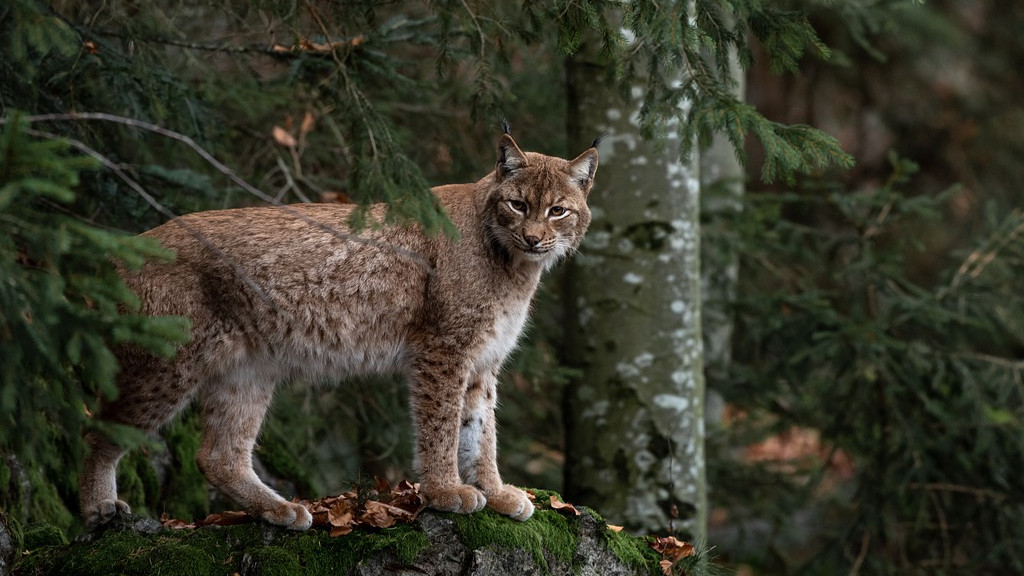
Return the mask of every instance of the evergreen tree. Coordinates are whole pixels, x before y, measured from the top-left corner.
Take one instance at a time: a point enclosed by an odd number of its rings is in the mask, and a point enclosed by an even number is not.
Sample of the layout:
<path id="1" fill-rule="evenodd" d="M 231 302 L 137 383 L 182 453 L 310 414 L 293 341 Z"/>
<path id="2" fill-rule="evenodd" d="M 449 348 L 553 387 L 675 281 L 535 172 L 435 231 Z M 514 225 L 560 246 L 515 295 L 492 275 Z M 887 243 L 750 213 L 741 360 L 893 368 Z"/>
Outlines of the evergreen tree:
<path id="1" fill-rule="evenodd" d="M 431 233 L 451 233 L 447 220 L 427 191 L 428 182 L 475 177 L 494 161 L 487 146 L 498 116 L 523 117 L 541 145 L 577 148 L 588 141 L 566 143 L 564 120 L 553 113 L 550 86 L 565 86 L 564 72 L 547 62 L 543 78 L 522 63 L 573 55 L 591 41 L 601 76 L 616 86 L 640 88 L 638 130 L 656 140 L 674 126 L 686 161 L 717 131 L 723 131 L 738 152 L 749 134 L 764 145 L 764 179 L 790 181 L 796 173 L 850 161 L 833 139 L 806 126 L 788 126 L 766 119 L 731 93 L 726 59 L 734 48 L 744 64 L 751 60 L 748 34 L 766 46 L 776 69 L 790 71 L 804 54 L 828 55 L 801 12 L 753 0 L 701 0 L 691 4 L 642 0 L 630 2 L 550 2 L 338 4 L 326 2 L 139 5 L 129 2 L 50 2 L 14 0 L 0 9 L 0 39 L 10 57 L 0 60 L 3 122 L 18 150 L 29 150 L 35 162 L 58 162 L 44 155 L 45 141 L 73 143 L 59 158 L 70 167 L 87 155 L 101 166 L 61 183 L 67 204 L 32 200 L 26 188 L 38 187 L 39 177 L 19 187 L 10 207 L 34 211 L 40 241 L 71 222 L 99 248 L 80 251 L 82 270 L 53 266 L 50 280 L 74 287 L 88 275 L 91 287 L 69 295 L 47 291 L 47 307 L 67 302 L 104 313 L 132 303 L 120 289 L 111 260 L 133 265 L 159 252 L 110 232 L 105 226 L 136 232 L 180 212 L 252 203 L 347 198 L 362 205 L 382 201 L 391 205 L 388 221 L 416 222 Z M 134 318 L 130 313 L 116 319 L 87 317 L 99 323 L 93 338 L 41 341 L 34 348 L 17 341 L 19 361 L 6 363 L 10 378 L 34 378 L 31 366 L 73 367 L 91 357 L 99 360 L 67 382 L 67 392 L 39 394 L 39 401 L 74 409 L 87 392 L 111 393 L 110 345 L 131 340 L 166 350 L 182 335 L 180 323 Z M 9 449 L 25 469 L 37 470 L 36 461 L 75 462 L 78 446 L 62 446 L 55 436 L 77 443 L 83 419 L 53 418 L 54 437 L 30 437 Z M 11 241 L 8 253 L 18 276 L 37 264 L 19 256 L 36 238 L 35 233 Z M 11 288 L 12 301 L 28 298 L 36 289 L 23 284 Z M 61 497 L 72 502 L 74 487 L 63 486 Z M 16 122 L 15 108 L 29 113 Z M 566 149 L 543 149 L 564 156 Z"/>
<path id="2" fill-rule="evenodd" d="M 74 475 L 67 473 L 85 450 L 78 429 L 103 426 L 89 417 L 98 397 L 115 398 L 114 375 L 118 366 L 109 346 L 121 344 L 141 345 L 158 354 L 173 354 L 175 344 L 187 340 L 188 322 L 179 318 L 152 318 L 131 313 L 138 308 L 138 301 L 118 277 L 114 263 L 137 269 L 146 258 L 171 257 L 153 241 L 101 229 L 66 211 L 73 201 L 82 171 L 97 168 L 90 158 L 69 153 L 66 142 L 44 139 L 26 127 L 22 115 L 9 115 L 0 134 L 0 252 L 0 395 L 0 456 L 0 487 L 4 506 L 18 519 L 47 518 L 68 526 L 71 520 L 59 497 L 74 493 Z M 113 430 L 118 437 L 125 438 L 124 430 Z"/>

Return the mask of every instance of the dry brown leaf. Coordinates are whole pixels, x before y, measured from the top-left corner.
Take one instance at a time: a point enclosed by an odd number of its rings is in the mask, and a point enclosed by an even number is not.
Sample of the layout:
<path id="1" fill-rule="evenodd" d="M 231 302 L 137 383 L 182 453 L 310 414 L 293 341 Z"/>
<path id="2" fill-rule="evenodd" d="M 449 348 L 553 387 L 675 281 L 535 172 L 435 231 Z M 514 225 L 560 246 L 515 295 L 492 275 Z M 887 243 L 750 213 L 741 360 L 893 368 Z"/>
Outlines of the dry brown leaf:
<path id="1" fill-rule="evenodd" d="M 332 527 L 330 534 L 331 537 L 337 537 L 349 534 L 353 531 L 353 525 L 346 525 L 344 526 L 340 526 Z"/>
<path id="2" fill-rule="evenodd" d="M 557 499 L 556 495 L 550 495 L 550 502 L 551 508 L 560 512 L 579 516 L 580 514 L 579 510 L 575 508 L 572 504 L 565 503 L 558 500 Z"/>
<path id="3" fill-rule="evenodd" d="M 673 562 L 666 559 L 664 559 L 659 562 L 660 567 L 661 565 L 662 573 L 666 576 L 670 576 L 672 570 Z"/>
<path id="4" fill-rule="evenodd" d="M 394 508 L 383 503 L 375 501 L 366 501 L 365 512 L 358 517 L 358 523 L 380 528 L 387 528 L 394 525 L 397 517 L 394 513 Z"/>
<path id="5" fill-rule="evenodd" d="M 617 533 L 622 531 L 623 530 L 623 526 L 622 526 L 607 524 L 607 528 L 611 531 Z"/>
<path id="6" fill-rule="evenodd" d="M 347 500 L 338 500 L 327 510 L 327 523 L 335 527 L 346 526 L 351 526 L 355 520 L 354 509 L 355 507 L 353 503 Z"/>
<path id="7" fill-rule="evenodd" d="M 223 526 L 229 526 L 253 522 L 255 519 L 244 511 L 226 511 L 224 512 L 211 514 L 202 520 L 195 523 L 196 526 L 214 525 Z"/>
<path id="8" fill-rule="evenodd" d="M 297 147 L 297 140 L 288 132 L 285 129 L 275 125 L 272 130 L 272 135 L 275 141 L 282 146 L 291 147 Z"/>
<path id="9" fill-rule="evenodd" d="M 160 518 L 161 525 L 166 528 L 175 529 L 191 529 L 195 528 L 195 524 L 179 519 L 170 518 L 165 512 Z"/>
<path id="10" fill-rule="evenodd" d="M 662 567 L 665 572 L 665 562 L 669 562 L 669 567 L 684 558 L 696 555 L 696 549 L 692 544 L 681 541 L 672 536 L 664 537 L 657 538 L 649 545 L 655 550 L 663 555 Z M 670 573 L 666 571 L 665 574 Z"/>

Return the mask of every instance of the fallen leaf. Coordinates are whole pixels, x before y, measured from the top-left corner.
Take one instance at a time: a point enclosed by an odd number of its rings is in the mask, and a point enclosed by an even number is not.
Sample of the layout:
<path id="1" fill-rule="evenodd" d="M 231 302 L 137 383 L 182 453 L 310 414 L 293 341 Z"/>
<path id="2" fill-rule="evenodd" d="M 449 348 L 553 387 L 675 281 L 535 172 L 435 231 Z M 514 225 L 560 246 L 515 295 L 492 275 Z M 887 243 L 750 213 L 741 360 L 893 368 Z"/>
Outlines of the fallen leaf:
<path id="1" fill-rule="evenodd" d="M 329 534 L 332 537 L 337 537 L 349 534 L 353 531 L 353 525 L 347 525 L 345 526 L 337 526 L 332 528 Z"/>
<path id="2" fill-rule="evenodd" d="M 684 558 L 695 555 L 696 551 L 695 547 L 689 543 L 681 541 L 672 536 L 656 538 L 651 544 L 651 547 L 673 563 Z"/>
<path id="3" fill-rule="evenodd" d="M 179 519 L 170 518 L 166 513 L 161 515 L 160 522 L 163 527 L 173 529 L 191 529 L 195 528 L 195 524 Z"/>
<path id="4" fill-rule="evenodd" d="M 196 527 L 209 525 L 228 526 L 253 522 L 255 519 L 245 512 L 239 511 L 227 511 L 220 513 L 212 513 L 202 520 L 195 523 Z"/>
<path id="5" fill-rule="evenodd" d="M 579 516 L 580 512 L 571 504 L 565 503 L 558 500 L 556 495 L 550 495 L 550 504 L 553 509 L 568 514 Z"/>
<path id="6" fill-rule="evenodd" d="M 667 576 L 670 576 L 673 564 L 673 562 L 666 560 L 661 560 L 659 563 L 660 567 L 661 565 L 662 573 Z"/>
<path id="7" fill-rule="evenodd" d="M 399 510 L 384 503 L 375 501 L 366 501 L 365 512 L 358 517 L 358 523 L 380 528 L 386 528 L 394 525 L 396 521 L 396 517 L 395 510 Z"/>
<path id="8" fill-rule="evenodd" d="M 285 129 L 275 125 L 272 130 L 272 135 L 276 142 L 281 145 L 292 148 L 297 146 L 297 140 L 288 132 Z"/>
<path id="9" fill-rule="evenodd" d="M 623 526 L 622 526 L 607 524 L 607 528 L 611 531 L 617 533 L 622 531 L 623 530 Z"/>
<path id="10" fill-rule="evenodd" d="M 334 527 L 347 526 L 351 527 L 355 519 L 354 510 L 355 507 L 353 503 L 347 500 L 339 499 L 327 510 L 327 523 Z"/>

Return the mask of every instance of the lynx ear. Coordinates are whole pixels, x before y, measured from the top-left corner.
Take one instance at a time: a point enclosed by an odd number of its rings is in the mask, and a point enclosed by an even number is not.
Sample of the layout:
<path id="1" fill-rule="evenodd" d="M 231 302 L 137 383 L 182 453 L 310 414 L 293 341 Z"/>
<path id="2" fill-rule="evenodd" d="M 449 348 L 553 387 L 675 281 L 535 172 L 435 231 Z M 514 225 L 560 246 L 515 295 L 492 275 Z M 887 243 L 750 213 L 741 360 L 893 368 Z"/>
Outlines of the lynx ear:
<path id="1" fill-rule="evenodd" d="M 527 160 L 525 155 L 519 148 L 514 141 L 511 136 L 506 133 L 501 136 L 498 145 L 498 157 L 496 167 L 496 173 L 498 182 L 527 166 Z"/>
<path id="2" fill-rule="evenodd" d="M 595 175 L 598 164 L 598 153 L 595 146 L 587 150 L 569 163 L 564 170 L 570 175 L 573 182 L 583 191 L 585 195 L 588 195 L 593 185 Z"/>

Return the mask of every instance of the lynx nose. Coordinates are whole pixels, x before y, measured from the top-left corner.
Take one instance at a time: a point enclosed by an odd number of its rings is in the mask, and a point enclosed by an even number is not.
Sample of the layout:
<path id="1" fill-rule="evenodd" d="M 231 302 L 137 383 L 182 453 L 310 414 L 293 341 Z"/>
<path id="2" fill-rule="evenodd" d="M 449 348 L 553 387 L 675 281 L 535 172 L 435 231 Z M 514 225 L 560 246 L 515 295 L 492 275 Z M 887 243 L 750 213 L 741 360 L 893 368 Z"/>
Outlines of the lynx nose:
<path id="1" fill-rule="evenodd" d="M 540 242 L 540 238 L 536 236 L 532 235 L 524 235 L 523 238 L 524 240 L 530 248 L 536 247 Z"/>

